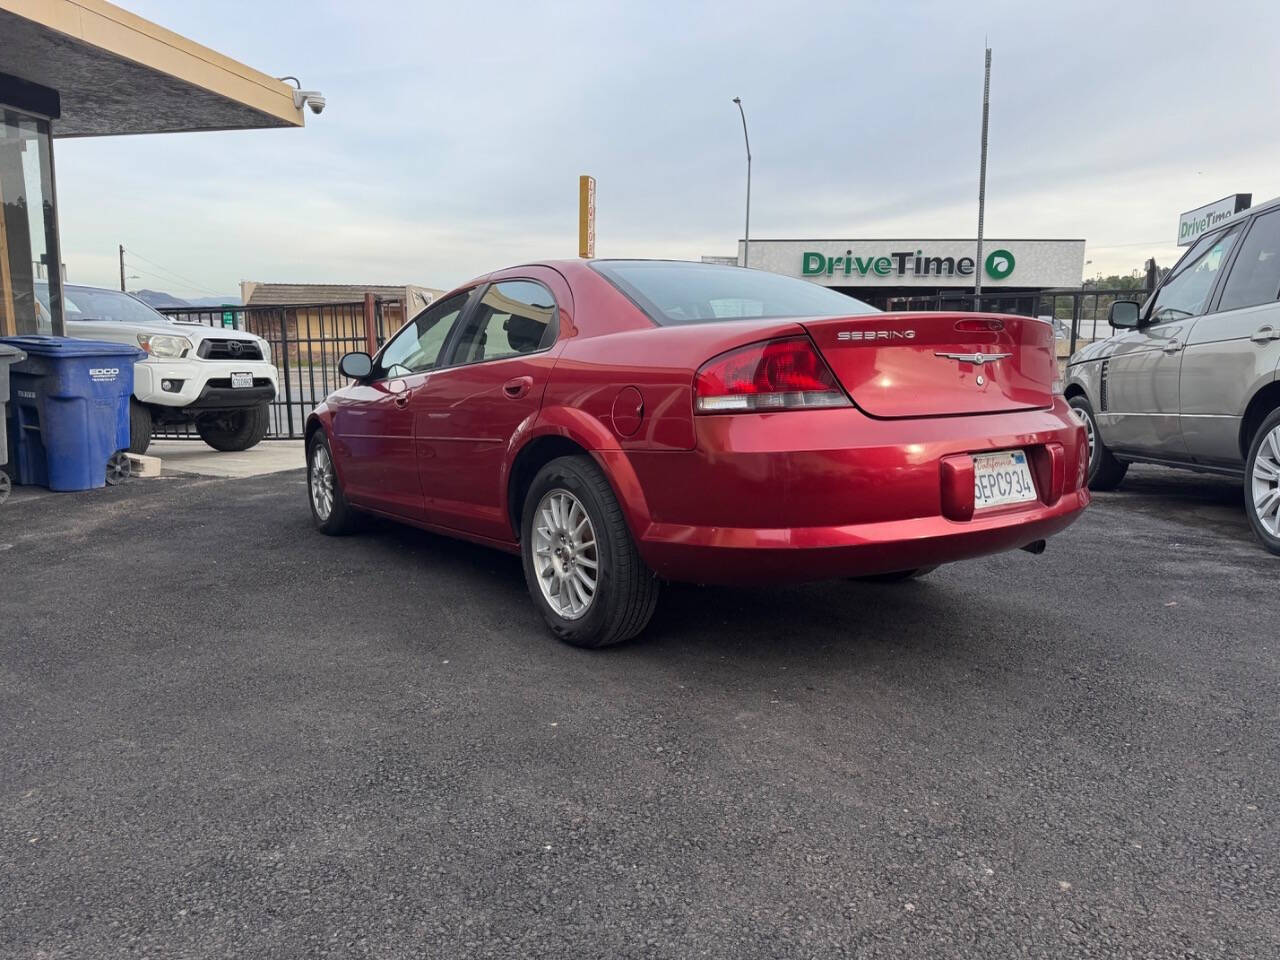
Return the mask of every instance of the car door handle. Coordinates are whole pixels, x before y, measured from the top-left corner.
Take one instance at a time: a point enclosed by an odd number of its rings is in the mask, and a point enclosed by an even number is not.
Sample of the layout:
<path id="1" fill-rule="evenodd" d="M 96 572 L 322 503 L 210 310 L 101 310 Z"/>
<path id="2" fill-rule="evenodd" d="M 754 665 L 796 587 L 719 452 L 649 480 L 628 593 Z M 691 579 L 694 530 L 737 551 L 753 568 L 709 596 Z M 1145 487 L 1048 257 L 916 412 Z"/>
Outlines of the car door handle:
<path id="1" fill-rule="evenodd" d="M 1269 325 L 1260 328 L 1252 334 L 1250 339 L 1256 343 L 1267 343 L 1275 340 L 1280 339 L 1280 332 Z"/>
<path id="2" fill-rule="evenodd" d="M 1183 346 L 1181 343 L 1175 340 L 1164 345 L 1161 349 L 1167 354 L 1175 354 L 1182 350 Z"/>
<path id="3" fill-rule="evenodd" d="M 405 391 L 396 395 L 393 399 L 395 406 L 400 409 L 404 409 L 407 405 L 412 395 L 412 390 L 406 389 Z"/>
<path id="4" fill-rule="evenodd" d="M 527 395 L 531 388 L 533 383 L 532 377 L 524 376 L 507 381 L 503 386 L 503 392 L 509 399 L 519 399 Z"/>

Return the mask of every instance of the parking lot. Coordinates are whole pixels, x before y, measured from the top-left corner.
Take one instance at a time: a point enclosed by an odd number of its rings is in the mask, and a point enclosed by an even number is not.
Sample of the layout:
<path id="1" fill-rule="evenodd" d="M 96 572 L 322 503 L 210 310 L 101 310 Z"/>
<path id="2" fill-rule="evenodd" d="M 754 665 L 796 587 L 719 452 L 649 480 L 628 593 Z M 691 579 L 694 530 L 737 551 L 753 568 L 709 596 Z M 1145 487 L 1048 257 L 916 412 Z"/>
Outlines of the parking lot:
<path id="1" fill-rule="evenodd" d="M 1274 560 L 1252 541 L 1234 482 L 1140 467 L 1038 557 L 1017 552 L 946 568 L 904 586 L 834 583 L 769 590 L 670 587 L 641 641 L 591 654 L 550 640 L 526 594 L 518 559 L 388 524 L 346 540 L 312 532 L 301 470 L 245 479 L 177 478 L 10 503 L 0 516 L 0 951 L 4 956 L 741 957 L 1264 957 L 1280 953 L 1280 758 Z"/>

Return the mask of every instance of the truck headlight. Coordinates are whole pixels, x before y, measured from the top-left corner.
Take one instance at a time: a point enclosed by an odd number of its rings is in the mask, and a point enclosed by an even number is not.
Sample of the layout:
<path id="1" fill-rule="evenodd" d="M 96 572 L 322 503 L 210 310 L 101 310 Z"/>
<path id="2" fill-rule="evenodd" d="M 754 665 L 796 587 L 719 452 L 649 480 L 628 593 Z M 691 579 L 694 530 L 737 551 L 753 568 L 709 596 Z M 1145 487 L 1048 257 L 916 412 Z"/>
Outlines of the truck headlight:
<path id="1" fill-rule="evenodd" d="M 137 340 L 140 347 L 150 356 L 161 358 L 182 358 L 192 349 L 191 340 L 181 336 L 166 335 L 138 334 Z"/>

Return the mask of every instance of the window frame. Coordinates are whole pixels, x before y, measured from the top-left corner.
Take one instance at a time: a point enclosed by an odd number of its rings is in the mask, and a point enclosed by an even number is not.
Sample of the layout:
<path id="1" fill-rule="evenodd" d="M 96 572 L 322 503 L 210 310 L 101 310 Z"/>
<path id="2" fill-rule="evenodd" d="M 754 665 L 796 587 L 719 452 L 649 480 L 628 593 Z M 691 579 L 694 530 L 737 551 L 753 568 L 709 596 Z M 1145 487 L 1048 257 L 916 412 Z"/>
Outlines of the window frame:
<path id="1" fill-rule="evenodd" d="M 1243 249 L 1259 220 L 1269 215 L 1280 216 L 1280 208 L 1273 207 L 1252 213 L 1248 218 L 1243 220 L 1243 230 L 1227 265 L 1226 275 L 1215 290 L 1210 309 L 1205 313 L 1229 312 L 1273 304 L 1280 302 L 1280 288 L 1278 288 L 1276 297 L 1271 300 L 1253 304 L 1223 308 L 1221 304 L 1226 292 L 1227 286 Z"/>
<path id="2" fill-rule="evenodd" d="M 462 307 L 445 337 L 438 357 L 446 357 L 450 355 L 454 338 L 458 329 L 467 320 L 476 300 L 476 292 L 481 286 L 460 290 L 440 298 L 425 307 L 417 313 L 389 338 L 372 358 L 373 369 L 365 383 L 377 383 L 409 376 L 423 376 L 446 368 L 447 364 L 397 375 L 386 373 L 382 368 L 382 362 L 388 349 L 417 322 L 421 316 L 459 297 L 464 298 Z"/>
<path id="3" fill-rule="evenodd" d="M 1244 235 L 1252 223 L 1253 217 L 1230 222 L 1212 234 L 1208 234 L 1198 239 L 1176 263 L 1165 278 L 1150 295 L 1143 309 L 1139 329 L 1145 329 L 1172 323 L 1183 323 L 1199 319 L 1216 311 L 1225 279 L 1232 269 Z M 1204 252 L 1192 260 L 1188 259 L 1201 244 L 1208 242 L 1205 253 L 1216 243 L 1232 233 L 1238 234 L 1217 273 L 1200 312 L 1191 316 L 1172 318 L 1165 320 L 1154 320 L 1153 314 L 1159 294 L 1169 285 L 1203 257 Z"/>
<path id="4" fill-rule="evenodd" d="M 527 276 L 510 276 L 488 281 L 478 286 L 473 300 L 469 305 L 466 315 L 456 324 L 443 349 L 443 354 L 450 361 L 435 369 L 455 369 L 537 356 L 553 349 L 560 340 L 560 305 L 549 285 L 541 280 Z M 485 296 L 491 288 L 510 282 L 526 282 L 535 284 L 543 289 L 550 297 L 554 310 L 549 326 L 550 334 L 547 344 L 533 351 L 464 362 L 455 362 L 455 352 L 458 348 L 464 330 L 469 326 L 480 309 Z"/>

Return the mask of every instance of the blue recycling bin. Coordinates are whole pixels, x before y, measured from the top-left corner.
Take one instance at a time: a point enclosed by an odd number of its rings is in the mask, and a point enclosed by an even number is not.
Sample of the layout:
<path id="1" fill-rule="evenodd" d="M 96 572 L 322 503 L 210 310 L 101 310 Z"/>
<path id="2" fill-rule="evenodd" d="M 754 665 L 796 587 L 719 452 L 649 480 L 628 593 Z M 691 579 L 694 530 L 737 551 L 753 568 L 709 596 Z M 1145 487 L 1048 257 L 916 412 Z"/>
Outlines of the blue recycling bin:
<path id="1" fill-rule="evenodd" d="M 10 366 L 9 433 L 14 455 L 9 469 L 15 483 L 44 486 L 55 491 L 85 490 L 105 486 L 108 462 L 115 453 L 128 448 L 130 440 L 129 401 L 133 391 L 134 363 L 146 355 L 135 347 L 115 343 L 62 337 L 20 336 L 0 340 L 23 351 L 28 358 Z"/>

